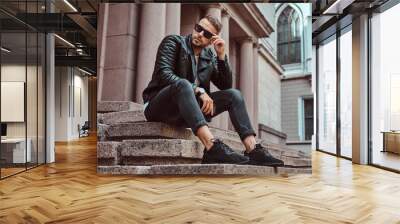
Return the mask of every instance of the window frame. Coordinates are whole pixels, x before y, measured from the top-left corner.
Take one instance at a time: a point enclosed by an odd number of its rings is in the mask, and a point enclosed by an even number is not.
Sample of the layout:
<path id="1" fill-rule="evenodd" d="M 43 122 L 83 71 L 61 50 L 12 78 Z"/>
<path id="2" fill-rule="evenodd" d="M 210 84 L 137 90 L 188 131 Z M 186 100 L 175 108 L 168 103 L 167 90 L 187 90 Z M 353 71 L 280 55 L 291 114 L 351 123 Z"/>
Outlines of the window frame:
<path id="1" fill-rule="evenodd" d="M 307 100 L 312 100 L 312 108 L 314 111 L 314 99 L 313 95 L 303 95 L 305 96 L 300 96 L 298 99 L 298 127 L 299 125 L 298 132 L 300 141 L 302 141 L 311 142 L 312 138 L 312 134 L 310 137 L 310 139 L 306 139 L 306 125 L 305 106 L 304 101 Z M 314 113 L 312 113 L 311 118 L 313 121 L 314 119 Z M 312 129 L 314 128 L 312 124 Z"/>
<path id="2" fill-rule="evenodd" d="M 277 22 L 277 44 L 278 60 L 282 65 L 297 64 L 301 64 L 302 62 L 302 39 L 303 39 L 302 30 L 300 25 L 301 21 L 300 15 L 292 6 L 288 5 L 283 9 L 279 15 Z M 298 34 L 298 36 L 293 36 L 292 23 L 292 18 L 296 24 L 294 30 L 294 35 Z M 296 49 L 291 54 L 290 49 L 294 49 L 292 48 Z M 281 18 L 284 18 L 284 22 L 281 22 Z M 290 10 L 290 12 L 286 13 L 287 10 Z M 283 34 L 284 38 L 280 38 Z"/>

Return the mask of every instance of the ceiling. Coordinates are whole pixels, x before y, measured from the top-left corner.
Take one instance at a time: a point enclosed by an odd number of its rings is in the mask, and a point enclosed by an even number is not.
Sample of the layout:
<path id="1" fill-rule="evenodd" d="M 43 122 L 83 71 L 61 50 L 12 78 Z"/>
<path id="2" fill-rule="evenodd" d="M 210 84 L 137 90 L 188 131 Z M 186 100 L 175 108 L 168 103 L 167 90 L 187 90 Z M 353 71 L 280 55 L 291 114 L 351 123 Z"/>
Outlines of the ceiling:
<path id="1" fill-rule="evenodd" d="M 96 57 L 97 18 L 98 4 L 96 0 L 51 0 L 51 5 L 46 7 L 44 0 L 22 1 L 0 0 L 0 27 L 2 31 L 2 45 L 12 51 L 5 55 L 2 60 L 9 60 L 13 61 L 24 60 L 25 56 L 29 59 L 36 57 L 38 51 L 42 50 L 44 44 L 37 44 L 37 40 L 43 40 L 37 37 L 40 33 L 47 32 L 52 32 L 56 34 L 55 43 L 56 65 L 69 66 L 77 66 L 96 74 Z M 52 13 L 48 13 L 52 7 Z M 6 54 L 2 51 L 2 55 Z"/>
<path id="2" fill-rule="evenodd" d="M 369 11 L 372 11 L 390 0 L 312 0 L 312 12 L 313 16 L 312 20 L 313 24 L 312 34 L 313 38 L 313 44 L 318 43 L 320 40 L 330 36 L 336 32 L 337 28 L 340 29 L 352 23 L 351 22 L 353 17 Z"/>

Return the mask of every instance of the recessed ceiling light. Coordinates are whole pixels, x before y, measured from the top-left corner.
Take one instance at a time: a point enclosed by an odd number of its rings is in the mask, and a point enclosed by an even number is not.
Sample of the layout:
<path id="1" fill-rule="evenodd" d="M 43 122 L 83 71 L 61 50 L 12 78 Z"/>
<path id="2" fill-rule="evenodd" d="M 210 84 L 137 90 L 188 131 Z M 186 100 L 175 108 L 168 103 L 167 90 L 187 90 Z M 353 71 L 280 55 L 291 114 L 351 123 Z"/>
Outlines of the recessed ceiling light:
<path id="1" fill-rule="evenodd" d="M 78 10 L 69 2 L 67 1 L 69 0 L 63 0 L 74 12 L 78 12 Z"/>
<path id="2" fill-rule="evenodd" d="M 354 2 L 356 0 L 336 0 L 325 10 L 324 11 L 322 14 L 342 14 L 344 9 Z"/>
<path id="3" fill-rule="evenodd" d="M 78 71 L 79 70 L 84 73 L 90 76 L 94 75 L 93 74 L 88 72 L 88 71 L 82 69 L 78 67 Z"/>
<path id="4" fill-rule="evenodd" d="M 4 47 L 1 47 L 1 51 L 3 51 L 7 53 L 10 53 L 12 51 Z"/>
<path id="5" fill-rule="evenodd" d="M 73 48 L 75 48 L 75 45 L 74 45 L 70 42 L 60 36 L 56 34 L 53 35 L 65 43 Z"/>

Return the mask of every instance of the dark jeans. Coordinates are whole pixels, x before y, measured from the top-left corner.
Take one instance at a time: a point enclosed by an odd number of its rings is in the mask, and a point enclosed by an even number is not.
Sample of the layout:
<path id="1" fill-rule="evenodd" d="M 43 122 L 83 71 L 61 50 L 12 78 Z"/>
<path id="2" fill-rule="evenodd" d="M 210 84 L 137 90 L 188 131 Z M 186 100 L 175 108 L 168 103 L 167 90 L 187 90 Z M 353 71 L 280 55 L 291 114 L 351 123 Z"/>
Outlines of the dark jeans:
<path id="1" fill-rule="evenodd" d="M 246 108 L 244 100 L 240 91 L 234 88 L 214 92 L 209 95 L 214 101 L 214 112 L 213 116 L 209 115 L 204 115 L 201 109 L 202 101 L 196 98 L 190 82 L 184 78 L 175 83 L 165 87 L 154 97 L 151 99 L 144 112 L 146 119 L 149 121 L 163 122 L 179 126 L 190 127 L 196 136 L 197 129 L 204 125 L 208 125 L 207 121 L 211 121 L 211 118 L 227 110 L 233 125 L 242 140 L 246 137 L 250 135 L 256 136 L 255 132 L 252 127 Z"/>

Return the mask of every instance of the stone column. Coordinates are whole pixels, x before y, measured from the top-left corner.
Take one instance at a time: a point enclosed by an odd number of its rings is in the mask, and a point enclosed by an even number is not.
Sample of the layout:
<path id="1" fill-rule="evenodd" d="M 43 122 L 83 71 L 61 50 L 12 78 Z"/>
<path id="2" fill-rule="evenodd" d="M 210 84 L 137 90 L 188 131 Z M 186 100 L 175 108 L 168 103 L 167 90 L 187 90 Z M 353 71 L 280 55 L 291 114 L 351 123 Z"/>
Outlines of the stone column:
<path id="1" fill-rule="evenodd" d="M 99 17 L 98 47 L 99 51 L 98 62 L 99 76 L 98 91 L 98 101 L 134 101 L 134 88 L 135 90 L 134 80 L 136 69 L 136 47 L 137 39 L 138 5 L 123 3 L 121 4 L 100 4 Z"/>
<path id="2" fill-rule="evenodd" d="M 225 50 L 226 55 L 230 56 L 229 55 L 229 27 L 230 15 L 224 10 L 223 10 L 221 19 L 222 27 L 221 34 L 221 38 L 224 39 L 226 45 Z"/>
<path id="3" fill-rule="evenodd" d="M 103 84 L 104 74 L 105 54 L 106 46 L 108 17 L 109 11 L 109 3 L 104 3 L 99 5 L 98 28 L 97 37 L 97 65 L 98 81 L 97 86 L 98 84 L 98 90 L 97 101 L 101 101 L 103 97 Z"/>
<path id="4" fill-rule="evenodd" d="M 253 62 L 254 58 L 253 54 L 253 41 L 251 37 L 247 37 L 249 38 L 245 38 L 241 41 L 240 58 L 240 89 L 243 95 L 248 113 L 253 125 L 254 123 L 254 88 L 254 67 Z"/>
<path id="5" fill-rule="evenodd" d="M 165 35 L 175 34 L 180 35 L 181 19 L 181 4 L 179 3 L 168 3 L 166 6 L 166 28 Z"/>
<path id="6" fill-rule="evenodd" d="M 259 44 L 257 43 L 255 43 L 253 47 L 253 56 L 254 76 L 254 116 L 253 127 L 257 134 L 258 135 L 259 134 L 258 129 L 259 101 L 258 103 L 259 95 L 259 70 L 258 65 L 259 56 L 258 52 L 259 48 Z"/>
<path id="7" fill-rule="evenodd" d="M 217 4 L 211 4 L 207 5 L 206 14 L 203 16 L 207 15 L 211 15 L 219 19 L 220 21 L 221 19 L 221 13 L 222 15 L 221 7 L 220 5 L 216 3 Z"/>
<path id="8" fill-rule="evenodd" d="M 224 9 L 222 12 L 221 24 L 222 23 L 221 37 L 225 42 L 225 52 L 229 60 L 229 24 L 230 16 Z M 220 122 L 219 127 L 224 129 L 228 129 L 229 121 L 229 113 L 227 112 L 225 112 L 220 115 Z"/>
<path id="9" fill-rule="evenodd" d="M 166 21 L 165 22 L 166 14 L 166 8 L 167 8 L 165 3 L 147 3 L 142 5 L 140 23 L 139 41 L 138 50 L 138 67 L 136 79 L 136 93 L 135 97 L 137 103 L 143 103 L 142 94 L 143 91 L 147 86 L 151 79 L 157 52 L 158 47 L 165 35 Z"/>
<path id="10" fill-rule="evenodd" d="M 241 89 L 240 88 L 237 82 L 238 78 L 240 74 L 239 73 L 238 66 L 237 66 L 239 62 L 238 56 L 239 52 L 238 48 L 235 43 L 235 41 L 234 41 L 230 43 L 229 57 L 229 61 L 232 71 L 232 75 L 233 75 L 232 79 L 233 83 L 232 87 L 237 89 Z M 232 124 L 231 120 L 228 120 L 228 130 L 234 130 L 233 124 Z"/>
<path id="11" fill-rule="evenodd" d="M 206 14 L 204 15 L 211 15 L 217 18 L 221 21 L 221 8 L 219 4 L 209 4 L 211 5 L 207 5 Z M 222 118 L 221 116 L 223 115 L 219 115 L 218 117 L 213 118 L 212 122 L 209 124 L 214 127 L 222 128 L 224 127 L 221 127 Z M 210 87 L 210 91 L 213 92 L 218 91 L 217 87 L 213 84 L 211 83 Z"/>

